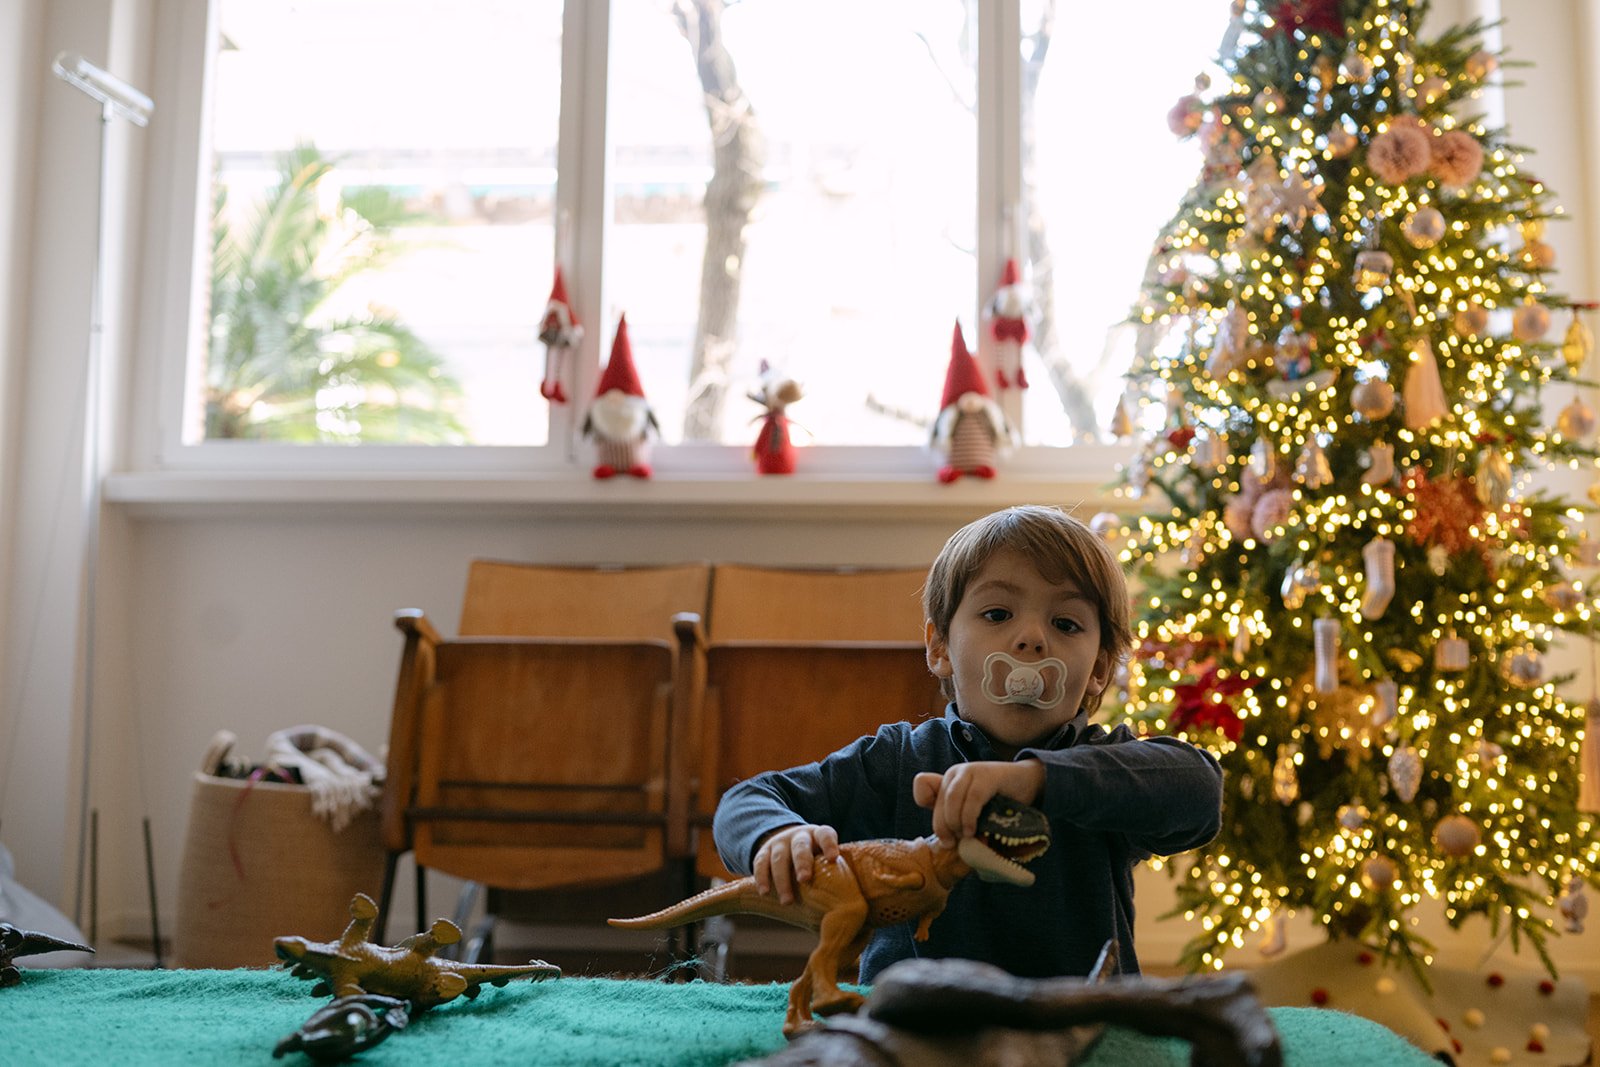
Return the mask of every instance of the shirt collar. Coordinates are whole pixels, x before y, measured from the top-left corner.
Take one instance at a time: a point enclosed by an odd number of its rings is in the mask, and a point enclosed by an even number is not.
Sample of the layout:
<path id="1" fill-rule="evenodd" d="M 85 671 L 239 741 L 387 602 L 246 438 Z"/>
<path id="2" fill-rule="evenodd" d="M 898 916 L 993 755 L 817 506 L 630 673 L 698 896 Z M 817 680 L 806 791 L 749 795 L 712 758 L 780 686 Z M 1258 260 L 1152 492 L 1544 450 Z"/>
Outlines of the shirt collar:
<path id="1" fill-rule="evenodd" d="M 967 758 L 993 758 L 992 744 L 979 726 L 964 719 L 960 715 L 955 704 L 951 702 L 947 706 L 943 719 L 957 738 L 974 747 L 974 752 L 969 754 Z M 1050 751 L 1062 750 L 1073 746 L 1088 729 L 1089 711 L 1081 708 L 1076 716 L 1063 725 L 1053 734 L 1041 743 L 1026 748 Z"/>

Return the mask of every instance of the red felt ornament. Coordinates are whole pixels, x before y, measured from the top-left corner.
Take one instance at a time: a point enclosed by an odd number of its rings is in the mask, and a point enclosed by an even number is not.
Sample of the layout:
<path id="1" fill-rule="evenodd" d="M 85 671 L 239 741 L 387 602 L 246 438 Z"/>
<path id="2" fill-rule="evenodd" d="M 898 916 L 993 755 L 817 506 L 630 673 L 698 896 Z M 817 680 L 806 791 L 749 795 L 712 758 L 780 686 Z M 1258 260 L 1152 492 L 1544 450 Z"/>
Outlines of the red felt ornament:
<path id="1" fill-rule="evenodd" d="M 582 339 L 583 328 L 570 304 L 560 264 L 555 267 L 552 288 L 540 327 L 539 340 L 546 345 L 545 374 L 540 386 L 540 394 L 552 403 L 566 403 L 568 399 L 562 379 L 567 376 L 573 353 Z"/>
<path id="2" fill-rule="evenodd" d="M 940 405 L 941 409 L 933 429 L 932 443 L 944 456 L 945 461 L 938 471 L 938 481 L 948 484 L 965 475 L 987 479 L 995 478 L 997 450 L 1009 443 L 1011 432 L 1003 414 L 990 396 L 979 366 L 967 347 L 958 321 L 952 336 L 951 351 Z"/>
<path id="3" fill-rule="evenodd" d="M 1027 389 L 1028 383 L 1021 362 L 1021 348 L 1032 336 L 1028 319 L 1032 312 L 1031 292 L 1021 278 L 1017 260 L 1009 257 L 1004 266 L 999 286 L 986 308 L 991 336 L 997 343 L 996 383 L 1001 390 L 1014 386 L 1019 389 Z M 1008 364 L 1013 369 L 1007 374 Z"/>
<path id="4" fill-rule="evenodd" d="M 649 437 L 652 432 L 659 433 L 659 427 L 646 399 L 634 364 L 625 316 L 619 319 L 610 358 L 597 385 L 596 396 L 583 426 L 583 433 L 595 441 L 599 458 L 592 474 L 598 479 L 607 479 L 623 473 L 642 479 L 649 478 L 652 472 L 649 460 Z"/>

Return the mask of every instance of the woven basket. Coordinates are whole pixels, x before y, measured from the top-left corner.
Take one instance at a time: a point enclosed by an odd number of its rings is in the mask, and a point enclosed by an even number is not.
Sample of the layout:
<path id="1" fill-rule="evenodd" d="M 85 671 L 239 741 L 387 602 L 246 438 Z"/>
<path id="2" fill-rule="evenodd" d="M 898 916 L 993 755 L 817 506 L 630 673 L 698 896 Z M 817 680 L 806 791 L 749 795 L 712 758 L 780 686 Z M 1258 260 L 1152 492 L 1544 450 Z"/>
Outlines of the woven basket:
<path id="1" fill-rule="evenodd" d="M 310 790 L 303 786 L 225 778 L 196 773 L 178 888 L 178 914 L 172 949 L 176 966 L 190 968 L 260 967 L 275 964 L 274 938 L 295 934 L 318 940 L 336 939 L 348 923 L 351 898 L 360 891 L 375 899 L 380 893 L 384 854 L 379 839 L 377 806 L 359 815 L 337 834 L 312 810 Z"/>

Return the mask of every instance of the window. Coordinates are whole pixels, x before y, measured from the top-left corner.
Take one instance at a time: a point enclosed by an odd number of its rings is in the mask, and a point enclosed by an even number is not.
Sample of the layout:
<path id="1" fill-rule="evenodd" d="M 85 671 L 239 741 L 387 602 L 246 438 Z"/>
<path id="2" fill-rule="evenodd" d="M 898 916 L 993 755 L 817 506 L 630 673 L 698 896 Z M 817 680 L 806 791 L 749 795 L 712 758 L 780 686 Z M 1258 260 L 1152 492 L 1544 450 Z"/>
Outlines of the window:
<path id="1" fill-rule="evenodd" d="M 1013 360 L 989 338 L 982 311 L 1011 255 L 1035 287 L 1033 340 L 1022 355 L 1028 390 L 992 388 L 1030 446 L 1102 441 L 1132 348 L 1121 321 L 1138 288 L 1151 240 L 1199 168 L 1197 150 L 1170 135 L 1163 116 L 1210 55 L 1223 18 L 1206 4 L 1154 0 L 1135 60 L 1117 41 L 1127 32 L 1113 12 L 1036 0 L 810 0 L 614 0 L 607 6 L 544 0 L 401 0 L 216 0 L 210 38 L 194 332 L 176 455 L 243 440 L 312 444 L 512 446 L 534 466 L 585 468 L 575 440 L 596 374 L 625 312 L 638 371 L 667 445 L 721 445 L 742 458 L 761 410 L 748 396 L 766 363 L 801 381 L 806 395 L 791 411 L 801 441 L 857 457 L 864 446 L 916 468 L 938 405 L 954 321 L 988 366 Z M 548 404 L 539 392 L 547 357 L 537 333 L 557 260 L 588 332 L 566 375 L 569 404 Z"/>

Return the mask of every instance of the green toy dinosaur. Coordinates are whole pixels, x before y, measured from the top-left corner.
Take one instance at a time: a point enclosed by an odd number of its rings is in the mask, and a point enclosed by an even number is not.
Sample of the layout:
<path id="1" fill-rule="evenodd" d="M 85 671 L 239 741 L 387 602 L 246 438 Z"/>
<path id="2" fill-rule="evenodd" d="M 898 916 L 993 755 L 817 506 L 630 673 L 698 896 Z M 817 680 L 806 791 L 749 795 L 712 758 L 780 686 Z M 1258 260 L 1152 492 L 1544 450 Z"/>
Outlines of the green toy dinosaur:
<path id="1" fill-rule="evenodd" d="M 957 847 L 944 846 L 933 836 L 911 840 L 884 839 L 842 843 L 838 860 L 830 863 L 818 856 L 811 881 L 800 885 L 798 901 L 784 905 L 773 895 L 760 893 L 751 876 L 720 885 L 663 910 L 642 917 L 608 920 L 614 927 L 660 929 L 728 914 L 756 914 L 818 932 L 819 940 L 799 979 L 792 985 L 783 1032 L 790 1037 L 813 1025 L 812 1014 L 830 1015 L 857 1010 L 863 997 L 839 988 L 837 971 L 855 960 L 878 928 L 916 920 L 915 939 L 926 941 L 931 924 L 943 910 L 953 885 L 975 870 L 984 878 L 1020 885 L 1032 885 L 1033 875 L 1015 861 L 1029 861 L 1049 849 L 1049 824 L 1043 813 L 999 795 L 986 805 L 978 821 L 977 836 L 962 839 Z"/>
<path id="2" fill-rule="evenodd" d="M 437 919 L 428 932 L 414 935 L 389 948 L 368 941 L 378 910 L 372 899 L 358 892 L 349 907 L 352 919 L 337 942 L 318 943 L 299 936 L 280 937 L 274 941 L 277 956 L 291 965 L 294 977 L 321 980 L 312 990 L 314 995 L 350 996 L 365 993 L 408 999 L 417 1010 L 424 1010 L 463 995 L 473 999 L 484 983 L 501 987 L 512 979 L 526 977 L 537 979 L 560 977 L 560 968 L 537 959 L 521 966 L 467 964 L 434 956 L 438 948 L 459 942 L 462 931 L 449 920 Z"/>

